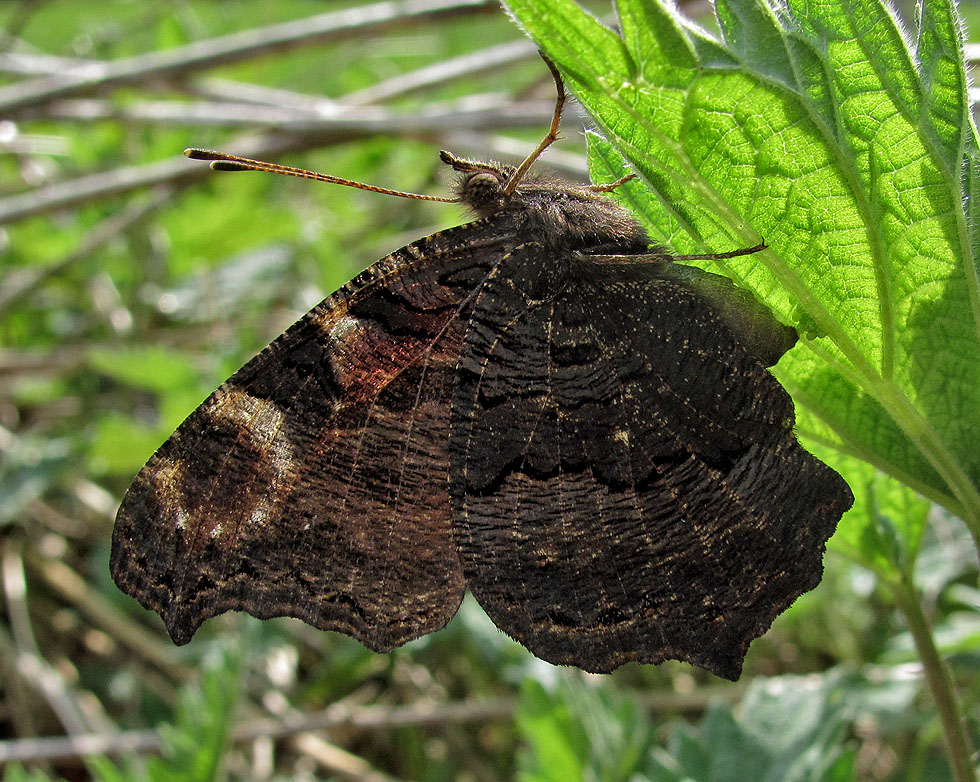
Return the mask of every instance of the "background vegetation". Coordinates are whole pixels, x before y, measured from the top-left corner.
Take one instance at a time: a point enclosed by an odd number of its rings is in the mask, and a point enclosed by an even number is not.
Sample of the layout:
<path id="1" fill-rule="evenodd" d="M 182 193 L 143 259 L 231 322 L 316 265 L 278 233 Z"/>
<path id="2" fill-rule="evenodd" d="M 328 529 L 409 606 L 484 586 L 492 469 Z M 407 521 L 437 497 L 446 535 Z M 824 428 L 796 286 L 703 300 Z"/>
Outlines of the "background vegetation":
<path id="1" fill-rule="evenodd" d="M 957 296 L 977 245 L 949 250 L 958 235 L 929 216 L 950 214 L 969 231 L 958 173 L 972 161 L 957 90 L 956 41 L 942 2 L 932 3 L 920 37 L 913 7 L 901 9 L 929 78 L 903 81 L 901 46 L 871 0 L 847 4 L 848 19 L 870 20 L 862 52 L 825 3 L 782 58 L 780 26 L 750 2 L 719 3 L 728 49 L 686 46 L 680 26 L 649 3 L 620 3 L 625 44 L 561 2 L 512 2 L 511 9 L 566 73 L 596 120 L 568 111 L 561 141 L 541 163 L 570 178 L 615 178 L 625 154 L 647 182 L 624 195 L 657 233 L 680 250 L 750 245 L 757 229 L 775 249 L 764 265 L 728 269 L 787 319 L 820 336 L 779 364 L 780 377 L 795 394 L 807 443 L 848 477 L 859 501 L 832 542 L 822 585 L 796 602 L 750 650 L 742 680 L 733 686 L 681 663 L 627 667 L 603 678 L 548 666 L 502 635 L 469 599 L 447 629 L 381 657 L 349 639 L 286 620 L 260 622 L 238 615 L 210 620 L 187 647 L 173 648 L 157 620 L 115 589 L 107 573 L 109 535 L 117 500 L 146 458 L 215 386 L 318 300 L 387 251 L 466 218 L 458 209 L 268 176 L 215 174 L 177 154 L 186 146 L 213 146 L 401 189 L 441 193 L 448 185 L 435 151 L 518 160 L 538 140 L 550 116 L 554 89 L 531 44 L 494 3 L 421 1 L 395 4 L 118 2 L 24 2 L 3 6 L 0 102 L 0 497 L 0 758 L 6 779 L 82 779 L 631 780 L 972 780 L 980 670 L 975 507 L 978 431 L 976 341 L 956 342 L 972 315 Z M 786 144 L 823 143 L 873 227 L 870 250 L 836 224 L 787 228 L 709 154 L 710 137 L 670 141 L 677 94 L 723 116 L 715 101 L 736 100 L 745 110 L 730 132 Z M 878 91 L 898 107 L 875 120 L 929 117 L 885 139 L 912 178 L 898 183 L 861 161 L 880 159 L 872 141 L 860 149 L 859 97 Z M 782 91 L 803 65 L 825 67 L 827 91 L 793 103 Z M 731 81 L 705 85 L 683 61 L 690 53 L 730 63 Z M 925 300 L 902 299 L 904 269 L 924 273 Z M 902 399 L 939 434 L 933 442 L 907 427 Z M 862 315 L 853 305 L 884 287 L 895 295 Z M 613 144 L 593 140 L 587 164 L 583 128 L 598 124 Z M 838 117 L 837 134 L 808 133 L 821 117 Z M 704 5 L 684 9 L 717 30 Z M 815 147 L 771 161 L 806 161 Z M 888 233 L 910 215 L 916 231 Z M 840 45 L 807 49 L 821 34 Z M 595 3 L 592 12 L 612 23 L 610 8 Z M 932 444 L 952 457 L 937 465 Z"/>

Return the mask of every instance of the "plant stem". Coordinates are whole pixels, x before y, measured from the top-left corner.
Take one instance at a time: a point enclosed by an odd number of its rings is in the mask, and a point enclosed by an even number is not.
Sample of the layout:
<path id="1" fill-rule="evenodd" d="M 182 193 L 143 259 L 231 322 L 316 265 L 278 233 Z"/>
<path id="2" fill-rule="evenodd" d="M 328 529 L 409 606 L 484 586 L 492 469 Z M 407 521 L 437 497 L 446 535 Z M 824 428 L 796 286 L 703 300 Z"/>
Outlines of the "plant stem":
<path id="1" fill-rule="evenodd" d="M 911 581 L 903 576 L 900 581 L 889 581 L 898 606 L 905 618 L 911 633 L 926 676 L 927 683 L 936 705 L 948 751 L 954 780 L 958 782 L 977 782 L 978 778 L 972 760 L 972 753 L 967 736 L 962 712 L 954 689 L 950 672 L 938 651 L 930 626 Z"/>

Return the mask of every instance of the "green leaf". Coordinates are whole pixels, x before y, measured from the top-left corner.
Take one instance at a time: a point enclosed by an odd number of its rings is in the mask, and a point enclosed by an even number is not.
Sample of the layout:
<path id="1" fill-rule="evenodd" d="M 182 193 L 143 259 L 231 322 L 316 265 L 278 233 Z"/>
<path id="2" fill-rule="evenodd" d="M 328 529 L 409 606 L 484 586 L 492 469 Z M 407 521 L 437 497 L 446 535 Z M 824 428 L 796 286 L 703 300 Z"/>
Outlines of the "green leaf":
<path id="1" fill-rule="evenodd" d="M 95 782 L 134 782 L 140 778 L 140 774 L 134 763 L 128 763 L 128 768 L 118 766 L 108 758 L 101 755 L 87 759 L 87 765 Z"/>
<path id="2" fill-rule="evenodd" d="M 622 34 L 629 50 L 638 53 L 639 74 L 644 80 L 660 82 L 666 85 L 673 84 L 683 87 L 690 79 L 691 73 L 698 65 L 698 59 L 691 42 L 683 32 L 683 20 L 669 9 L 664 13 L 659 13 L 649 4 L 624 4 L 619 7 Z"/>
<path id="3" fill-rule="evenodd" d="M 43 771 L 38 769 L 27 770 L 22 765 L 12 764 L 4 767 L 3 782 L 60 782 L 61 778 L 50 776 Z"/>
<path id="4" fill-rule="evenodd" d="M 785 35 L 772 11 L 767 5 L 750 0 L 716 0 L 716 13 L 722 24 L 725 42 L 732 53 L 741 62 L 749 66 L 758 73 L 767 75 L 792 87 L 796 81 Z"/>
<path id="5" fill-rule="evenodd" d="M 242 652 L 238 645 L 223 644 L 214 646 L 204 661 L 201 682 L 186 684 L 180 693 L 173 722 L 158 726 L 163 745 L 160 757 L 150 757 L 143 763 L 132 755 L 118 763 L 105 757 L 92 758 L 91 765 L 97 782 L 126 782 L 140 780 L 151 782 L 215 782 L 224 778 L 222 763 L 235 706 L 241 688 Z"/>
<path id="6" fill-rule="evenodd" d="M 522 686 L 516 720 L 517 728 L 525 743 L 518 757 L 519 778 L 525 782 L 560 782 L 564 780 L 583 778 L 587 747 L 587 738 L 581 725 L 575 722 L 567 706 L 549 695 L 539 682 L 527 678 Z"/>
<path id="7" fill-rule="evenodd" d="M 855 496 L 855 508 L 840 521 L 837 532 L 829 544 L 831 548 L 855 560 L 884 577 L 902 574 L 910 575 L 918 554 L 931 505 L 925 498 L 905 485 L 878 471 L 870 465 L 852 457 L 834 455 L 824 448 L 814 447 L 815 455 L 831 462 L 847 476 Z"/>
<path id="8" fill-rule="evenodd" d="M 96 422 L 92 439 L 86 454 L 87 467 L 90 474 L 98 476 L 113 475 L 130 475 L 143 465 L 173 429 L 173 424 L 182 420 L 168 421 L 159 426 L 147 427 L 117 413 L 109 412 Z"/>
<path id="9" fill-rule="evenodd" d="M 221 764 L 236 702 L 240 689 L 241 654 L 239 650 L 221 646 L 215 648 L 213 658 L 207 661 L 200 685 L 187 685 L 181 692 L 174 722 L 160 726 L 163 743 L 162 757 L 148 759 L 149 778 L 153 782 L 207 782 L 222 779 Z"/>
<path id="10" fill-rule="evenodd" d="M 967 83 L 960 21 L 953 3 L 945 0 L 935 0 L 918 5 L 918 35 L 916 51 L 923 83 L 923 89 L 928 111 L 922 115 L 942 154 L 956 167 L 962 159 L 963 147 L 969 137 L 972 141 L 972 147 L 976 148 L 976 133 L 967 97 Z"/>
<path id="11" fill-rule="evenodd" d="M 113 350 L 93 349 L 88 352 L 88 363 L 95 370 L 133 387 L 153 391 L 167 391 L 184 389 L 197 383 L 198 375 L 186 355 L 160 346 L 149 345 L 135 348 Z"/>
<path id="12" fill-rule="evenodd" d="M 923 5 L 914 53 L 882 0 L 832 0 L 822 3 L 719 0 L 717 14 L 721 37 L 716 39 L 680 19 L 666 1 L 619 0 L 624 37 L 616 39 L 576 5 L 510 0 L 511 11 L 570 80 L 570 86 L 595 120 L 606 140 L 590 139 L 590 161 L 595 179 L 610 182 L 633 168 L 641 177 L 616 191 L 647 225 L 653 240 L 668 243 L 678 252 L 726 251 L 766 241 L 771 250 L 726 261 L 720 269 L 806 336 L 774 369 L 798 405 L 798 430 L 809 439 L 855 459 L 829 458 L 859 491 L 871 479 L 855 460 L 862 460 L 951 510 L 967 522 L 975 539 L 980 539 L 980 451 L 976 447 L 980 417 L 980 291 L 976 262 L 980 241 L 971 211 L 980 189 L 980 153 L 967 109 L 965 67 L 954 8 L 948 0 Z M 880 541 L 862 550 L 882 514 L 860 513 L 847 545 L 879 566 L 897 567 L 896 548 Z M 896 521 L 895 534 L 913 536 L 898 548 L 914 556 L 921 507 L 915 506 L 907 523 Z M 672 53 L 675 62 L 661 68 L 653 64 L 649 51 Z M 583 31 L 574 42 L 561 32 L 565 27 Z M 611 66 L 601 69 L 599 51 L 608 52 Z"/>
<path id="13" fill-rule="evenodd" d="M 559 675 L 556 687 L 550 692 L 534 680 L 528 678 L 522 686 L 517 718 L 518 731 L 524 743 L 519 759 L 519 778 L 525 782 L 562 782 L 573 779 L 589 779 L 598 782 L 626 782 L 646 773 L 652 741 L 652 727 L 646 714 L 635 701 L 620 694 L 605 682 L 587 682 L 574 675 Z"/>
<path id="14" fill-rule="evenodd" d="M 70 442 L 66 439 L 45 438 L 30 434 L 15 439 L 4 451 L 3 458 L 0 462 L 0 526 L 15 522 L 25 508 L 42 496 L 61 480 L 66 473 L 70 471 L 73 461 Z"/>
<path id="15" fill-rule="evenodd" d="M 659 782 L 727 782 L 735 780 L 756 780 L 760 782 L 835 782 L 853 779 L 854 752 L 847 746 L 849 727 L 859 715 L 875 715 L 908 708 L 916 696 L 917 686 L 901 674 L 873 683 L 859 675 L 836 670 L 806 677 L 788 676 L 754 680 L 736 710 L 719 703 L 710 704 L 697 731 L 681 721 L 673 725 L 666 746 L 652 750 L 648 777 Z"/>

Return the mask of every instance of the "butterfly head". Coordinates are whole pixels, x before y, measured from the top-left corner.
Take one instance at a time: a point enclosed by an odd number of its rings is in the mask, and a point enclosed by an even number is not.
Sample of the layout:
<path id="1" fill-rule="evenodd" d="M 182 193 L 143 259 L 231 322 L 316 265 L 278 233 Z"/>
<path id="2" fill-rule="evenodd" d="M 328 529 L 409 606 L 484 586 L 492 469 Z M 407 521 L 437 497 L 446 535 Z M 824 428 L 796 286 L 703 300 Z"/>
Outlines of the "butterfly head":
<path id="1" fill-rule="evenodd" d="M 604 189 L 570 183 L 527 174 L 514 184 L 515 167 L 492 162 L 469 161 L 443 151 L 440 159 L 462 175 L 456 187 L 456 201 L 470 208 L 481 218 L 509 215 L 520 224 L 533 226 L 538 238 L 549 244 L 567 245 L 569 249 L 600 248 L 607 252 L 635 252 L 647 248 L 649 241 L 643 228 L 626 210 L 606 195 Z"/>
<path id="2" fill-rule="evenodd" d="M 487 163 L 467 160 L 457 157 L 448 151 L 441 151 L 440 156 L 442 161 L 463 175 L 456 188 L 458 201 L 472 209 L 481 216 L 487 216 L 504 210 L 514 195 L 507 193 L 507 183 L 515 171 L 514 167 L 491 162 Z"/>

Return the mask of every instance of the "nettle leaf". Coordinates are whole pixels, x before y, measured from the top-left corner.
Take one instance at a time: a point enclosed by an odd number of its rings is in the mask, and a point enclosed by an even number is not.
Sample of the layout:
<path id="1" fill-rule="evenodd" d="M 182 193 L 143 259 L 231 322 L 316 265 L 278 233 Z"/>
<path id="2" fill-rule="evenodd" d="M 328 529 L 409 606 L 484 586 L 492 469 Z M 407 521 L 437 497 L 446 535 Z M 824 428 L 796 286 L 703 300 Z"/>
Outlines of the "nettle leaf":
<path id="1" fill-rule="evenodd" d="M 570 87 L 595 120 L 603 135 L 590 138 L 590 161 L 596 181 L 613 181 L 631 168 L 641 176 L 616 191 L 648 225 L 652 237 L 681 252 L 725 251 L 766 241 L 770 250 L 726 261 L 721 271 L 765 301 L 781 320 L 796 326 L 804 338 L 774 370 L 797 402 L 799 435 L 842 456 L 822 452 L 860 494 L 870 485 L 863 461 L 964 518 L 976 539 L 980 538 L 980 287 L 977 270 L 980 223 L 970 212 L 980 187 L 980 153 L 968 106 L 960 27 L 952 0 L 930 0 L 919 7 L 916 34 L 909 39 L 882 0 L 717 0 L 718 38 L 682 18 L 665 0 L 618 0 L 620 37 L 570 0 L 507 0 L 513 15 L 568 78 Z M 915 522 L 897 526 L 898 549 L 864 527 L 882 521 L 871 500 L 842 521 L 843 545 L 880 569 L 915 555 L 922 507 L 914 506 Z"/>

